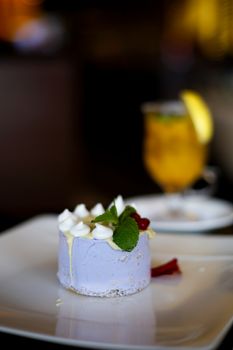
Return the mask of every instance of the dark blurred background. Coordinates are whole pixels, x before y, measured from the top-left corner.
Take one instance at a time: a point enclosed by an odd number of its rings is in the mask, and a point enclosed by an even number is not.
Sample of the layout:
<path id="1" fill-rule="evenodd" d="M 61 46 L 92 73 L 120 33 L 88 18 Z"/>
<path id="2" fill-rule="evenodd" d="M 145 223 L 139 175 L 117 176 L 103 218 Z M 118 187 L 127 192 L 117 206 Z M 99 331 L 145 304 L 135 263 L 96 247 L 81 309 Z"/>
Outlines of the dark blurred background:
<path id="1" fill-rule="evenodd" d="M 61 211 L 65 207 L 73 208 L 79 201 L 92 205 L 99 200 L 106 204 L 120 192 L 124 197 L 161 191 L 144 171 L 141 154 L 143 128 L 140 107 L 143 102 L 158 99 L 177 98 L 181 89 L 188 88 L 198 90 L 207 101 L 213 113 L 215 128 L 215 134 L 211 146 L 208 164 L 218 168 L 219 181 L 215 196 L 232 201 L 233 157 L 233 6 L 232 0 L 110 1 L 0 0 L 0 229 L 4 228 L 36 214 Z"/>

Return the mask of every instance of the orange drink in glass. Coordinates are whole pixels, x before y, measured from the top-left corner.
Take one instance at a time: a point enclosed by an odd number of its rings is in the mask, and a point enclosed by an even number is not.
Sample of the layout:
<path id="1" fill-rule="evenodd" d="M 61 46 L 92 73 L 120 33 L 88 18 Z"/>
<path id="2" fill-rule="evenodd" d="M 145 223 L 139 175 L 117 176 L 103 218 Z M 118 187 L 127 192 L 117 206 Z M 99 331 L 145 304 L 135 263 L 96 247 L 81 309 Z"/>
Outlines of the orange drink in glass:
<path id="1" fill-rule="evenodd" d="M 147 103 L 142 106 L 142 110 L 144 115 L 144 129 L 143 152 L 143 159 L 145 167 L 152 179 L 157 182 L 166 193 L 177 193 L 183 191 L 193 183 L 201 174 L 206 163 L 207 151 L 207 145 L 200 142 L 192 121 L 184 105 L 181 101 L 170 101 L 172 102 L 154 103 Z"/>

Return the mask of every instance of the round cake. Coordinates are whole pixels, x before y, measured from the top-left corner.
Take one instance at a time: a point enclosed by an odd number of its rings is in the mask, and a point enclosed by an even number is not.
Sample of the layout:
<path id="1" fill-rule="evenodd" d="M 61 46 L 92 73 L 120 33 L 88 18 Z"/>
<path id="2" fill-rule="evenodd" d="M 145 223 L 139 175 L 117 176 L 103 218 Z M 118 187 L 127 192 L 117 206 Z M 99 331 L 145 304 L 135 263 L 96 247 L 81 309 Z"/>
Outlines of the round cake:
<path id="1" fill-rule="evenodd" d="M 103 297 L 122 296 L 135 293 L 146 287 L 150 282 L 150 277 L 151 259 L 149 245 L 149 238 L 153 236 L 153 232 L 149 227 L 149 220 L 146 218 L 141 218 L 134 206 L 125 205 L 121 196 L 118 196 L 106 211 L 99 202 L 89 213 L 84 204 L 79 204 L 72 213 L 66 209 L 58 216 L 59 228 L 58 278 L 65 288 L 70 289 L 80 294 Z"/>

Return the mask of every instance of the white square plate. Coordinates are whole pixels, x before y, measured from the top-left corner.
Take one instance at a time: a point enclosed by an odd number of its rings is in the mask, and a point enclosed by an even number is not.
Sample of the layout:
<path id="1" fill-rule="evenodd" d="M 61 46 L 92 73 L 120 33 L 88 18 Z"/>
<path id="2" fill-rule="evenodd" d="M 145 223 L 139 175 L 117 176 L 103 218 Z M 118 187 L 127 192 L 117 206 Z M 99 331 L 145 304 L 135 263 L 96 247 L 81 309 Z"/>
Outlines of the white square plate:
<path id="1" fill-rule="evenodd" d="M 0 237 L 0 330 L 7 332 L 69 345 L 85 346 L 98 349 L 165 349 L 193 349 L 205 350 L 214 349 L 221 341 L 230 327 L 233 320 L 233 237 L 166 234 L 159 234 L 151 242 L 151 247 L 154 266 L 175 257 L 179 258 L 182 274 L 154 278 L 150 286 L 141 292 L 131 296 L 114 298 L 100 298 L 79 296 L 60 287 L 56 277 L 58 239 L 56 217 L 51 215 L 37 217 L 10 230 Z"/>

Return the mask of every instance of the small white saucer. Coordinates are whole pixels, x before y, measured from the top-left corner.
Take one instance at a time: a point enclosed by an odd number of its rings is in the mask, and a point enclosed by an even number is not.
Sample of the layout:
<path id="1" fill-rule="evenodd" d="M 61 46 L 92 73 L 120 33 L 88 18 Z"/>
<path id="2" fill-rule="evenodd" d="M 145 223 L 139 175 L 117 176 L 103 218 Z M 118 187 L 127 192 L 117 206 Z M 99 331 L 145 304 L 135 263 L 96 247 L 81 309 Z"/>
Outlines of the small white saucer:
<path id="1" fill-rule="evenodd" d="M 151 227 L 158 231 L 166 231 L 173 232 L 171 231 L 190 232 L 200 232 L 207 231 L 223 227 L 230 226 L 233 222 L 233 205 L 230 203 L 222 200 L 204 196 L 186 196 L 179 199 L 180 203 L 179 204 L 187 215 L 186 220 L 179 219 L 165 221 L 162 217 L 167 208 L 167 198 L 163 195 L 144 195 L 146 196 L 133 197 L 126 200 L 127 204 L 133 203 L 136 205 L 137 209 L 141 216 L 148 217 L 151 221 Z"/>

